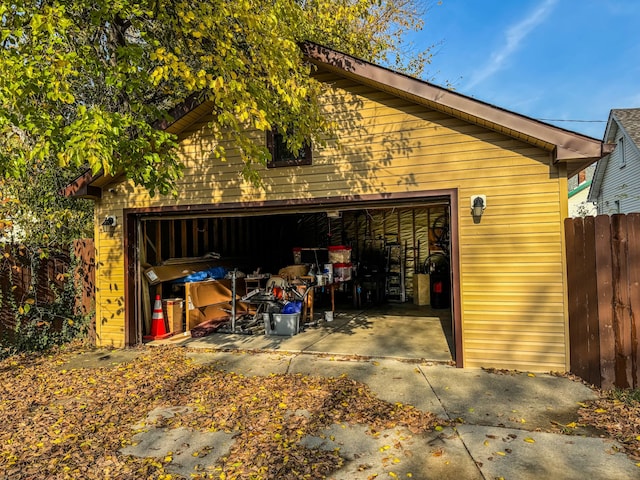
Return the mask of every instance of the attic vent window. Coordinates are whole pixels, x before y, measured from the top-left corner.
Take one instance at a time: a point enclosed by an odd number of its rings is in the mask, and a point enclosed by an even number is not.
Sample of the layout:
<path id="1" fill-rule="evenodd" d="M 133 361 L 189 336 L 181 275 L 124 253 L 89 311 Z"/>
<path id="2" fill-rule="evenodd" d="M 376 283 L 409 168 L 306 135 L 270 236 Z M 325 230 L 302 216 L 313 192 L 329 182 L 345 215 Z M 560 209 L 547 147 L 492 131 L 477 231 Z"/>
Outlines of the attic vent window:
<path id="1" fill-rule="evenodd" d="M 618 144 L 617 148 L 619 149 L 619 162 L 620 168 L 624 167 L 626 164 L 626 158 L 625 151 L 624 138 L 622 137 L 618 140 Z"/>
<path id="2" fill-rule="evenodd" d="M 291 152 L 284 141 L 283 136 L 276 131 L 267 132 L 267 146 L 271 155 L 271 160 L 267 165 L 268 168 L 273 168 L 303 165 L 312 165 L 312 152 L 311 145 L 307 144 L 297 152 Z"/>

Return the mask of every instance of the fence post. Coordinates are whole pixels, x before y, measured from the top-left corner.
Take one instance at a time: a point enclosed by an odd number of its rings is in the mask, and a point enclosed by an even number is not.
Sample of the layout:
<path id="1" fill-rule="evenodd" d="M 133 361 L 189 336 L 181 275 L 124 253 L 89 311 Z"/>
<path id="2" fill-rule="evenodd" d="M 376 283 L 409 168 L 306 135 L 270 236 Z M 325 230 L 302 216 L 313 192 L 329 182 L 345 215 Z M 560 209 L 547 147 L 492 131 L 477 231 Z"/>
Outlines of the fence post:
<path id="1" fill-rule="evenodd" d="M 613 294 L 611 232 L 610 217 L 606 215 L 600 215 L 595 218 L 596 254 L 597 299 L 599 326 L 600 348 L 600 366 L 601 388 L 606 389 L 611 389 L 615 387 L 615 336 L 613 328 Z"/>

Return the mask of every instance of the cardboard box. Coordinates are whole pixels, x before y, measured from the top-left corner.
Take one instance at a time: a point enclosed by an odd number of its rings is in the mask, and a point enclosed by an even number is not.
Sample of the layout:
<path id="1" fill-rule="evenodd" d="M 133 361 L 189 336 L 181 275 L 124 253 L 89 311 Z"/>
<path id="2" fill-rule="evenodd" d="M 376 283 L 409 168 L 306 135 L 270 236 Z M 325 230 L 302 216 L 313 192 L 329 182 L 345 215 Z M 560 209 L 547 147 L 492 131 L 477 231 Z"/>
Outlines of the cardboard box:
<path id="1" fill-rule="evenodd" d="M 187 258 L 183 259 L 170 259 L 162 265 L 150 267 L 143 272 L 150 285 L 155 285 L 164 282 L 178 279 L 194 273 L 203 271 L 216 266 L 220 266 L 221 262 L 216 259 L 208 258 L 202 259 Z"/>
<path id="2" fill-rule="evenodd" d="M 413 304 L 421 306 L 430 304 L 430 279 L 428 274 L 413 274 Z"/>
<path id="3" fill-rule="evenodd" d="M 185 284 L 185 294 L 187 305 L 187 327 L 189 330 L 203 322 L 211 320 L 224 319 L 230 317 L 232 294 L 232 281 L 225 279 L 223 280 L 210 280 L 199 282 L 193 282 Z M 247 309 L 247 305 L 239 301 L 247 292 L 243 281 L 236 281 L 236 310 L 237 314 L 246 313 Z"/>
<path id="4" fill-rule="evenodd" d="M 164 317 L 171 333 L 180 333 L 184 331 L 183 326 L 183 321 L 184 301 L 180 298 L 173 298 L 171 299 L 163 299 L 162 301 Z"/>

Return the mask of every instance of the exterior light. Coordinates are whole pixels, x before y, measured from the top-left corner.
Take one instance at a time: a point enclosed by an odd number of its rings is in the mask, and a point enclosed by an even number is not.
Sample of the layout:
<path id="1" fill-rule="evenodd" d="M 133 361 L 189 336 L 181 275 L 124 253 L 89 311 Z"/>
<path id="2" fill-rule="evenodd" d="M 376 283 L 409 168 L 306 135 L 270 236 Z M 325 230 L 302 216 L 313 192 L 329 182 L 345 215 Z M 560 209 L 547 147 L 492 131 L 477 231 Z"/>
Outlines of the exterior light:
<path id="1" fill-rule="evenodd" d="M 472 195 L 471 198 L 471 213 L 474 219 L 478 223 L 486 207 L 486 195 Z"/>
<path id="2" fill-rule="evenodd" d="M 116 223 L 116 217 L 112 215 L 106 216 L 101 225 L 103 233 L 107 233 L 111 234 L 115 231 Z"/>

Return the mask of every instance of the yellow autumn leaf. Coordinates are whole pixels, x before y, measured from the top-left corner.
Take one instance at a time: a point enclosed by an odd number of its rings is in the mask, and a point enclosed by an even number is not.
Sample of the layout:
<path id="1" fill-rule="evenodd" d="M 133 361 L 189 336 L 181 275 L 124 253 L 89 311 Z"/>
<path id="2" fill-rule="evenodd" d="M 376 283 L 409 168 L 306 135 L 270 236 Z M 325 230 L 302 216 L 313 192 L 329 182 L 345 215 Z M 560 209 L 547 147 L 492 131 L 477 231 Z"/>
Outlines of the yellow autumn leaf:
<path id="1" fill-rule="evenodd" d="M 577 427 L 577 423 L 575 422 L 570 422 L 570 423 L 565 425 L 566 427 L 571 428 L 575 428 Z"/>
<path id="2" fill-rule="evenodd" d="M 600 408 L 599 408 L 595 410 L 595 413 L 606 413 L 607 411 L 607 410 Z"/>
<path id="3" fill-rule="evenodd" d="M 439 432 L 443 430 L 443 427 L 439 425 L 435 427 L 435 431 L 438 431 Z"/>
<path id="4" fill-rule="evenodd" d="M 501 451 L 498 451 L 494 453 L 498 455 L 501 456 L 506 456 L 506 453 Z"/>
<path id="5" fill-rule="evenodd" d="M 484 443 L 484 446 L 489 446 L 489 442 L 490 441 L 486 440 L 482 443 Z"/>
<path id="6" fill-rule="evenodd" d="M 535 374 L 531 373 L 528 373 L 528 377 L 535 377 Z"/>
<path id="7" fill-rule="evenodd" d="M 529 437 L 525 437 L 524 440 L 525 442 L 530 443 L 535 443 L 535 440 L 533 438 Z"/>

